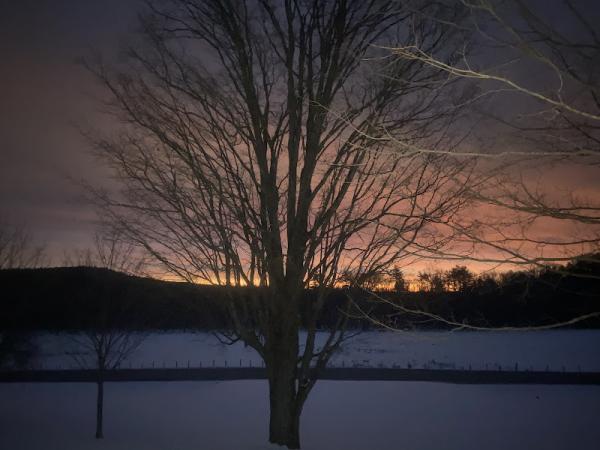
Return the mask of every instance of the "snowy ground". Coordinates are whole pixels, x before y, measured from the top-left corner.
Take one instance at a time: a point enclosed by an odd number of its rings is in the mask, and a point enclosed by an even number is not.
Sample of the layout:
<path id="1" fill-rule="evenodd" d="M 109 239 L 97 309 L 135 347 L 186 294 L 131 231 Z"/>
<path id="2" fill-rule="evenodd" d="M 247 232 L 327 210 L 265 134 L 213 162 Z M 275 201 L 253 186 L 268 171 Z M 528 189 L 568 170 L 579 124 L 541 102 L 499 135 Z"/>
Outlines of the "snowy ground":
<path id="1" fill-rule="evenodd" d="M 565 450 L 569 449 L 588 450 L 597 449 L 600 441 L 600 386 L 478 386 L 409 382 L 318 382 L 304 409 L 301 427 L 302 447 L 306 450 L 471 450 Z M 233 381 L 229 382 L 125 383 L 108 383 L 105 390 L 105 439 L 99 443 L 94 438 L 95 388 L 93 384 L 0 384 L 0 448 L 10 450 L 255 450 L 273 448 L 266 445 L 268 416 L 267 385 L 262 381 Z"/>
<path id="2" fill-rule="evenodd" d="M 387 367 L 397 365 L 403 367 L 451 368 L 496 369 L 499 364 L 506 370 L 513 370 L 518 363 L 518 369 L 585 371 L 600 371 L 600 330 L 560 330 L 540 332 L 420 332 L 411 333 L 365 332 L 347 341 L 332 360 L 332 365 Z M 210 366 L 239 366 L 260 365 L 260 359 L 254 350 L 239 343 L 232 346 L 223 345 L 210 333 L 167 332 L 150 334 L 143 342 L 139 349 L 124 365 L 135 367 L 162 367 L 187 366 L 189 360 L 191 367 Z M 38 355 L 33 362 L 33 366 L 51 369 L 73 367 L 74 361 L 64 352 L 77 350 L 69 336 L 44 334 L 37 337 Z M 323 333 L 319 335 L 321 341 L 326 337 Z"/>
<path id="3" fill-rule="evenodd" d="M 301 430 L 303 448 L 309 450 L 427 450 L 521 450 L 591 450 L 599 447 L 600 386 L 472 385 L 414 382 L 346 382 L 320 381 L 310 395 L 303 414 Z M 107 383 L 105 390 L 105 440 L 99 443 L 93 438 L 95 421 L 95 385 L 86 383 L 44 383 L 0 384 L 0 450 L 257 450 L 271 448 L 267 444 L 268 404 L 267 384 L 263 381 L 230 381 L 226 382 L 133 382 Z M 446 368 L 474 367 L 494 369 L 498 363 L 507 368 L 536 369 L 600 371 L 600 331 L 565 331 L 518 333 L 456 333 L 438 332 L 399 334 L 380 332 L 364 333 L 347 342 L 334 359 L 335 365 L 388 366 Z M 151 333 L 128 363 L 135 367 L 186 365 L 218 365 L 261 364 L 254 351 L 241 345 L 223 346 L 210 334 L 178 333 Z M 73 360 L 64 352 L 74 350 L 70 336 L 45 334 L 37 336 L 38 354 L 33 366 L 49 368 L 72 366 Z"/>

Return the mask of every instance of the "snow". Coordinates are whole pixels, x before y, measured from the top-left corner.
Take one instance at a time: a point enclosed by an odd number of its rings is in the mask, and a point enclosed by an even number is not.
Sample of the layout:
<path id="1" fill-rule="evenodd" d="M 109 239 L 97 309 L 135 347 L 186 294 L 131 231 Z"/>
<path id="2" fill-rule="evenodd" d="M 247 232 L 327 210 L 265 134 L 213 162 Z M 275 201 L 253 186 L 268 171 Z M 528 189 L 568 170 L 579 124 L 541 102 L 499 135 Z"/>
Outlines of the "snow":
<path id="1" fill-rule="evenodd" d="M 322 381 L 317 383 L 306 404 L 301 421 L 302 448 L 306 450 L 397 450 L 471 450 L 536 450 L 596 449 L 600 436 L 597 419 L 600 415 L 600 386 L 523 386 L 507 385 L 477 386 L 411 382 L 344 382 Z M 105 390 L 105 439 L 99 442 L 94 439 L 95 385 L 86 383 L 26 384 L 0 384 L 0 448 L 14 450 L 192 450 L 260 450 L 278 448 L 267 445 L 268 407 L 267 383 L 263 381 L 230 381 L 226 382 L 187 382 L 107 383 Z"/>
<path id="2" fill-rule="evenodd" d="M 596 449 L 600 438 L 600 386 L 494 385 L 459 385 L 421 382 L 319 381 L 309 397 L 302 416 L 301 429 L 302 447 L 307 450 L 396 450 L 471 450 L 536 450 Z M 105 439 L 99 442 L 94 439 L 96 393 L 94 383 L 0 383 L 0 449 L 21 450 L 182 450 L 201 448 L 211 450 L 262 450 L 278 448 L 267 444 L 268 410 L 268 390 L 265 380 L 216 382 L 107 382 L 105 389 Z M 366 332 L 345 343 L 333 360 L 334 365 L 403 366 L 439 368 L 468 366 L 493 370 L 495 366 L 526 368 L 600 371 L 600 330 L 563 330 L 524 333 L 425 332 L 409 333 Z M 209 333 L 170 332 L 150 334 L 126 365 L 149 367 L 153 360 L 156 366 L 193 365 L 235 365 L 261 364 L 253 349 L 240 344 L 225 346 Z M 41 334 L 36 337 L 39 351 L 33 366 L 49 368 L 73 366 L 73 360 L 64 352 L 74 350 L 72 336 Z M 326 334 L 319 334 L 322 343 Z"/>
<path id="3" fill-rule="evenodd" d="M 512 370 L 517 363 L 519 369 L 583 371 L 600 371 L 600 330 L 556 330 L 539 332 L 422 332 L 398 333 L 373 331 L 362 333 L 345 342 L 340 350 L 332 359 L 332 365 L 384 367 L 400 366 L 404 367 L 453 368 L 496 369 L 498 365 Z M 193 367 L 214 365 L 220 367 L 227 365 L 231 367 L 252 365 L 258 366 L 262 363 L 256 352 L 240 343 L 231 346 L 223 345 L 210 333 L 168 332 L 149 334 L 138 349 L 123 366 L 141 367 L 151 367 L 154 361 L 155 367 L 185 367 L 188 363 Z M 34 367 L 55 368 L 66 368 L 74 366 L 74 361 L 64 352 L 75 349 L 73 339 L 66 335 L 41 334 L 35 339 L 40 352 L 33 362 Z M 326 338 L 326 333 L 319 333 L 317 341 L 322 343 Z"/>

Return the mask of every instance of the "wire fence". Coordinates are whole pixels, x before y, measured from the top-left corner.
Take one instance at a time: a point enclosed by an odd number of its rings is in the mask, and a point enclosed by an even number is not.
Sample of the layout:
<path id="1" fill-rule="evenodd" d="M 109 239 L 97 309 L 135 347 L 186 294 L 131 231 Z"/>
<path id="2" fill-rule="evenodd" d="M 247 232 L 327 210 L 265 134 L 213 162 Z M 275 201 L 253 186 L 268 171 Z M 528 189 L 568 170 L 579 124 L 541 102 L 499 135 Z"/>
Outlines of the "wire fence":
<path id="1" fill-rule="evenodd" d="M 326 368 L 383 369 L 457 371 L 540 372 L 582 373 L 591 371 L 582 369 L 581 365 L 552 365 L 548 364 L 542 367 L 516 362 L 512 364 L 490 363 L 474 363 L 460 364 L 448 362 L 441 362 L 433 359 L 427 362 L 419 363 L 414 361 L 396 362 L 373 362 L 369 360 L 335 360 L 328 363 Z M 137 361 L 125 361 L 114 369 L 172 369 L 249 368 L 264 368 L 265 364 L 263 360 L 243 359 L 180 360 L 176 359 L 170 360 L 163 359 L 159 360 Z M 12 365 L 0 368 L 5 371 L 18 370 L 42 371 L 53 370 L 71 370 L 92 369 L 96 368 L 93 364 L 83 367 L 73 363 L 34 362 L 21 367 Z"/>

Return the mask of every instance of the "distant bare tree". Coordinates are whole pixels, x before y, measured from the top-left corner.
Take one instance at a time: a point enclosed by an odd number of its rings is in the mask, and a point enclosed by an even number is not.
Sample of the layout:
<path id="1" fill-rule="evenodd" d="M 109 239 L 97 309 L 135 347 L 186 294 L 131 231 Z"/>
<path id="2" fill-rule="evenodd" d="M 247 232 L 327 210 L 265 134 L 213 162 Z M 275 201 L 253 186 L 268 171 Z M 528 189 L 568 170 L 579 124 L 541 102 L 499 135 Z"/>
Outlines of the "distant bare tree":
<path id="1" fill-rule="evenodd" d="M 15 226 L 5 222 L 0 216 L 0 269 L 15 268 L 27 268 L 39 266 L 42 262 L 44 250 L 42 246 L 34 246 L 33 241 L 31 236 L 24 227 Z"/>
<path id="2" fill-rule="evenodd" d="M 393 283 L 393 291 L 399 293 L 408 292 L 409 284 L 405 278 L 404 274 L 400 268 L 394 267 L 391 271 L 390 276 Z"/>
<path id="3" fill-rule="evenodd" d="M 116 291 L 111 287 L 90 285 L 87 292 L 89 298 L 94 300 L 100 309 L 88 311 L 89 317 L 84 321 L 81 332 L 70 337 L 75 348 L 68 353 L 81 369 L 97 369 L 97 383 L 96 439 L 103 439 L 103 413 L 105 372 L 116 368 L 138 348 L 145 338 L 145 333 L 131 329 L 135 324 L 130 321 L 132 315 L 131 303 L 127 297 L 127 292 Z M 121 234 L 115 230 L 96 234 L 93 249 L 78 253 L 76 259 L 70 261 L 75 265 L 81 265 L 105 268 L 129 274 L 139 273 L 145 262 L 135 255 L 135 249 L 131 244 L 124 241 Z"/>
<path id="4" fill-rule="evenodd" d="M 469 162 L 457 162 L 446 155 L 389 152 L 387 135 L 411 144 L 451 149 L 457 139 L 446 130 L 459 113 L 460 98 L 439 87 L 448 83 L 445 74 L 418 61 L 383 61 L 377 44 L 419 41 L 433 53 L 439 49 L 451 59 L 452 34 L 395 1 L 321 0 L 255 1 L 177 0 L 159 4 L 150 2 L 150 11 L 142 22 L 143 43 L 129 50 L 127 65 L 110 68 L 100 64 L 88 66 L 110 92 L 112 110 L 124 125 L 114 137 L 91 136 L 100 155 L 112 166 L 126 188 L 118 199 L 95 191 L 106 213 L 129 238 L 181 279 L 230 287 L 247 286 L 251 301 L 236 301 L 233 288 L 228 308 L 233 330 L 231 340 L 242 339 L 265 359 L 270 391 L 270 441 L 293 448 L 300 447 L 299 422 L 304 402 L 323 368 L 344 337 L 344 319 L 333 328 L 323 346 L 316 345 L 316 325 L 324 303 L 342 273 L 371 274 L 408 255 L 412 245 L 441 247 L 432 224 L 444 221 L 464 205 L 463 181 L 468 178 Z M 307 286 L 316 286 L 317 298 L 309 306 L 306 340 L 299 344 L 299 310 Z M 410 2 L 425 13 L 454 20 L 461 10 L 431 2 Z"/>
<path id="5" fill-rule="evenodd" d="M 468 288 L 472 286 L 475 278 L 472 272 L 465 266 L 456 266 L 446 272 L 444 278 L 446 285 L 447 283 L 448 290 L 456 292 L 464 292 Z"/>
<path id="6" fill-rule="evenodd" d="M 423 271 L 419 272 L 417 278 L 420 290 L 422 291 L 436 293 L 445 292 L 444 275 L 441 270 L 431 270 L 429 271 Z"/>
<path id="7" fill-rule="evenodd" d="M 71 254 L 65 255 L 64 264 L 68 266 L 79 266 L 96 267 L 108 269 L 131 275 L 140 275 L 144 274 L 147 265 L 147 261 L 140 249 L 126 239 L 125 234 L 115 229 L 107 228 L 94 234 L 93 247 L 83 250 L 76 251 Z"/>
<path id="8" fill-rule="evenodd" d="M 382 285 L 387 281 L 385 271 L 360 272 L 355 270 L 347 269 L 342 272 L 338 278 L 339 283 L 344 286 L 351 286 L 371 290 L 376 290 L 382 287 Z"/>
<path id="9" fill-rule="evenodd" d="M 43 262 L 44 258 L 44 247 L 34 245 L 32 237 L 25 227 L 13 225 L 6 221 L 0 216 L 0 270 L 5 269 L 32 268 L 40 266 Z M 34 346 L 29 333 L 0 330 L 0 366 L 9 360 L 19 365 L 25 365 L 27 360 L 34 350 Z"/>
<path id="10" fill-rule="evenodd" d="M 144 334 L 127 330 L 114 328 L 114 318 L 108 319 L 99 319 L 107 325 L 98 325 L 92 330 L 87 330 L 78 335 L 71 338 L 77 349 L 68 353 L 81 369 L 94 368 L 97 372 L 97 378 L 96 427 L 95 436 L 98 440 L 103 438 L 104 379 L 106 371 L 115 369 L 137 349 L 144 339 Z"/>

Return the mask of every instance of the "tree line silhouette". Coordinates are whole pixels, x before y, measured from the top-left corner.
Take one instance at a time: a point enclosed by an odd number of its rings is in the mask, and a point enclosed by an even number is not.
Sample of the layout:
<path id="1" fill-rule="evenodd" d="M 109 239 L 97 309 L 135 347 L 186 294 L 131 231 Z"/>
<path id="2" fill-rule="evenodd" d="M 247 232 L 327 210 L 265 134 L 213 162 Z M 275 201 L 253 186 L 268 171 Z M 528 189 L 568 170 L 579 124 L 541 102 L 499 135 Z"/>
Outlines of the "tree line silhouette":
<path id="1" fill-rule="evenodd" d="M 343 314 L 348 315 L 349 327 L 368 328 L 374 325 L 363 313 L 368 311 L 369 317 L 398 328 L 425 329 L 443 329 L 449 325 L 393 308 L 389 304 L 399 304 L 411 311 L 424 311 L 456 322 L 489 327 L 541 325 L 560 322 L 597 311 L 597 301 L 600 290 L 600 265 L 592 258 L 578 258 L 565 267 L 506 272 L 499 274 L 474 274 L 465 267 L 458 266 L 446 271 L 423 271 L 417 278 L 418 291 L 410 290 L 400 271 L 396 269 L 390 271 L 387 279 L 378 274 L 378 283 L 365 277 L 362 284 L 344 285 L 329 289 L 322 316 L 317 324 L 319 328 L 333 327 Z M 127 275 L 112 270 L 86 267 L 1 270 L 0 330 L 32 330 L 64 331 L 85 330 L 101 326 L 105 328 L 141 330 L 189 329 L 210 330 L 227 330 L 231 325 L 226 309 L 226 296 L 248 306 L 259 298 L 253 291 L 261 288 L 223 287 L 164 281 Z M 316 289 L 306 289 L 299 305 L 299 314 L 304 325 L 317 298 Z M 577 324 L 582 327 L 599 327 L 600 320 L 593 318 Z"/>

